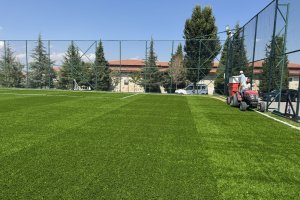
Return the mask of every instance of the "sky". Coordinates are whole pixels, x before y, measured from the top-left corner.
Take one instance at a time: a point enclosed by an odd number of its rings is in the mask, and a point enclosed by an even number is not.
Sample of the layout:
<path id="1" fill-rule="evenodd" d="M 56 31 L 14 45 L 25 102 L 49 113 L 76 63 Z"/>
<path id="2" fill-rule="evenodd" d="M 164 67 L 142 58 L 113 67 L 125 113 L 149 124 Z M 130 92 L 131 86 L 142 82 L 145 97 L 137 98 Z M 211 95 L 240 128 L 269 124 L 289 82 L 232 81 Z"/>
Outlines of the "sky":
<path id="1" fill-rule="evenodd" d="M 255 15 L 259 11 L 268 4 L 271 0 L 202 0 L 80 0 L 0 0 L 1 9 L 0 26 L 0 40 L 31 39 L 36 39 L 40 32 L 45 40 L 51 40 L 60 39 L 64 40 L 89 39 L 117 40 L 122 39 L 126 40 L 147 39 L 151 38 L 163 40 L 166 39 L 182 39 L 185 20 L 191 16 L 193 8 L 197 5 L 203 6 L 208 5 L 212 6 L 216 21 L 219 31 L 223 31 L 226 25 L 234 26 L 238 22 L 242 25 Z"/>
<path id="2" fill-rule="evenodd" d="M 61 41 L 51 41 L 48 49 L 48 42 L 45 43 L 46 49 L 50 51 L 51 58 L 57 66 L 61 64 L 65 53 L 71 40 L 149 40 L 151 37 L 155 40 L 182 40 L 185 21 L 191 17 L 193 8 L 197 5 L 203 7 L 207 5 L 211 6 L 216 20 L 216 24 L 219 32 L 224 31 L 227 24 L 232 28 L 238 23 L 242 26 L 262 9 L 272 1 L 270 0 L 153 0 L 44 0 L 0 0 L 1 10 L 0 25 L 0 57 L 3 52 L 3 42 L 1 40 L 36 40 L 41 33 L 43 40 L 70 40 L 65 42 Z M 107 60 L 128 59 L 145 59 L 145 41 L 140 41 L 122 42 L 120 56 L 120 46 L 119 42 L 104 41 L 103 44 Z M 169 61 L 173 46 L 171 41 L 167 42 L 155 42 L 155 48 L 159 61 Z M 83 61 L 93 61 L 96 44 L 92 41 L 87 41 L 85 42 L 75 42 L 82 54 L 86 53 L 83 57 Z M 21 62 L 25 62 L 25 42 L 9 42 L 16 56 Z M 265 43 L 261 42 L 262 45 L 258 45 L 258 53 L 261 57 L 264 56 Z M 35 42 L 28 42 L 28 52 L 31 52 L 36 44 Z M 264 31 L 264 26 L 269 27 L 261 20 L 262 34 Z M 299 3 L 291 13 L 298 13 Z M 226 38 L 226 34 L 221 34 L 219 39 L 223 40 Z M 174 49 L 181 42 L 174 42 Z M 298 16 L 292 18 L 297 20 L 293 23 L 298 23 Z M 265 19 L 271 23 L 267 15 Z M 269 40 L 269 33 L 265 39 Z M 29 55 L 29 62 L 33 59 Z M 290 42 L 290 44 L 295 44 L 295 42 Z M 291 31 L 296 33 L 300 32 Z"/>

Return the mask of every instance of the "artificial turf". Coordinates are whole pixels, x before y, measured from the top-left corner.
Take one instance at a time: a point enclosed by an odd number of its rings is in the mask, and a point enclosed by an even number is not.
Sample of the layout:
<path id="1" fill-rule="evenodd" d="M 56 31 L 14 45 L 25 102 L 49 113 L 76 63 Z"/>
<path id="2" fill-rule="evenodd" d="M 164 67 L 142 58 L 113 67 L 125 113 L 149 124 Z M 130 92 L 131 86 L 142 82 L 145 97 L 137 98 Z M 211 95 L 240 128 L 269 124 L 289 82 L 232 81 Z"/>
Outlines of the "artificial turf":
<path id="1" fill-rule="evenodd" d="M 0 199 L 300 199 L 300 132 L 251 111 L 245 112 L 229 107 L 220 101 L 209 97 L 141 94 L 137 95 L 116 93 L 76 92 L 25 90 L 0 90 Z"/>

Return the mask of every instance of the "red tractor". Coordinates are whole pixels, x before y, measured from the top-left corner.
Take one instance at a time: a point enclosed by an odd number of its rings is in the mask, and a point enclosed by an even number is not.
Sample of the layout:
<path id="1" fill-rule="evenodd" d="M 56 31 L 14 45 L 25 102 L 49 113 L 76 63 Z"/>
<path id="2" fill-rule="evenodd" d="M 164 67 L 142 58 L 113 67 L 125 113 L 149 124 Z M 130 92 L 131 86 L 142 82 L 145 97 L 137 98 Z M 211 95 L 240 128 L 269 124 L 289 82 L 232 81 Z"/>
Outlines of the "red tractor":
<path id="1" fill-rule="evenodd" d="M 234 77 L 230 77 L 228 87 L 229 92 L 229 96 L 227 98 L 227 104 L 232 106 L 235 107 L 239 107 L 241 111 L 245 111 L 249 108 L 256 108 L 258 111 L 265 112 L 266 108 L 265 102 L 259 102 L 259 97 L 258 92 L 250 90 L 244 90 L 243 95 L 239 90 L 239 88 L 240 84 L 238 76 L 232 76 Z"/>

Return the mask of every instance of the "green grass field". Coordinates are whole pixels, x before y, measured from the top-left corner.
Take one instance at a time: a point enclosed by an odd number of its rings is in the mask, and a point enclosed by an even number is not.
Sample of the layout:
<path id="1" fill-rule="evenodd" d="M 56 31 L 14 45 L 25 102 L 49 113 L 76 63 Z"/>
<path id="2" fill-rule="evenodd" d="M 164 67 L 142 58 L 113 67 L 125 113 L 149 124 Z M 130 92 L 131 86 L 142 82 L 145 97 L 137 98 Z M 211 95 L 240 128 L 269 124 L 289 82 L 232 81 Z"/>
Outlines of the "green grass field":
<path id="1" fill-rule="evenodd" d="M 137 95 L 112 93 L 48 91 L 30 90 L 8 90 L 2 89 L 0 93 L 0 199 L 202 199 L 300 199 L 300 132 L 251 111 L 243 112 L 231 107 L 220 101 L 209 97 L 141 94 Z"/>

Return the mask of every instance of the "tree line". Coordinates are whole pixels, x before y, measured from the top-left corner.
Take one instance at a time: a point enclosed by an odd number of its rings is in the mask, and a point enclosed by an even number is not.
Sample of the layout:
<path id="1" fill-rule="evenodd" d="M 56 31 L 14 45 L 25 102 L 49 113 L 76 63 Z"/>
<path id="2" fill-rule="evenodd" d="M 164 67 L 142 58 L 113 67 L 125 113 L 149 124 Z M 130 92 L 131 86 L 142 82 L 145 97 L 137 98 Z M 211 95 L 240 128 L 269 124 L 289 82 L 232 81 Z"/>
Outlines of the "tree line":
<path id="1" fill-rule="evenodd" d="M 216 93 L 224 93 L 226 66 L 230 68 L 228 69 L 229 75 L 238 75 L 240 70 L 244 71 L 246 76 L 251 77 L 252 72 L 247 55 L 242 30 L 237 24 L 235 28 L 235 34 L 231 37 L 227 37 L 222 49 L 214 16 L 210 6 L 200 7 L 198 4 L 193 10 L 191 17 L 186 20 L 183 33 L 185 41 L 184 46 L 180 43 L 177 47 L 175 53 L 172 53 L 168 69 L 163 71 L 159 69 L 155 47 L 154 40 L 151 39 L 144 66 L 140 72 L 139 71 L 130 73 L 130 81 L 144 88 L 145 92 L 160 92 L 160 88 L 164 87 L 167 92 L 172 93 L 178 88 L 182 88 L 191 83 L 195 86 L 201 80 L 208 75 L 217 56 L 221 52 L 221 56 L 214 85 Z M 65 54 L 60 72 L 57 74 L 52 67 L 54 63 L 48 55 L 40 34 L 37 43 L 32 53 L 32 61 L 26 78 L 23 70 L 24 66 L 16 58 L 9 44 L 5 46 L 5 53 L 0 62 L 0 85 L 4 87 L 19 87 L 48 88 L 73 89 L 75 80 L 80 85 L 88 86 L 95 90 L 101 90 L 106 91 L 110 90 L 112 86 L 117 86 L 120 82 L 120 72 L 111 70 L 105 57 L 103 45 L 101 39 L 97 44 L 94 63 L 84 62 L 78 48 L 72 40 Z M 276 48 L 271 56 L 271 46 L 272 40 L 266 47 L 266 57 L 262 67 L 262 72 L 259 77 L 260 81 L 260 90 L 267 91 L 267 83 L 270 73 L 272 77 L 271 88 L 276 88 L 282 81 L 284 89 L 288 87 L 288 69 L 287 71 L 288 60 L 286 56 L 283 72 L 284 72 L 282 80 L 279 67 L 269 73 L 270 65 L 274 66 L 278 66 L 283 48 L 283 37 L 277 36 L 275 39 Z"/>
<path id="2" fill-rule="evenodd" d="M 111 82 L 110 79 L 110 71 L 107 60 L 105 60 L 103 46 L 101 40 L 98 42 L 95 54 L 95 59 L 94 63 L 90 63 L 82 61 L 82 57 L 78 48 L 72 40 L 65 54 L 63 64 L 59 73 L 55 72 L 52 67 L 54 63 L 47 52 L 42 40 L 41 35 L 39 35 L 36 46 L 33 50 L 31 57 L 33 62 L 29 63 L 30 68 L 28 71 L 28 78 L 23 70 L 24 66 L 17 59 L 9 44 L 4 46 L 4 54 L 0 63 L 0 85 L 4 87 L 19 87 L 42 88 L 48 88 L 73 89 L 75 80 L 80 85 L 84 85 L 91 86 L 92 89 L 97 90 L 109 90 Z"/>

